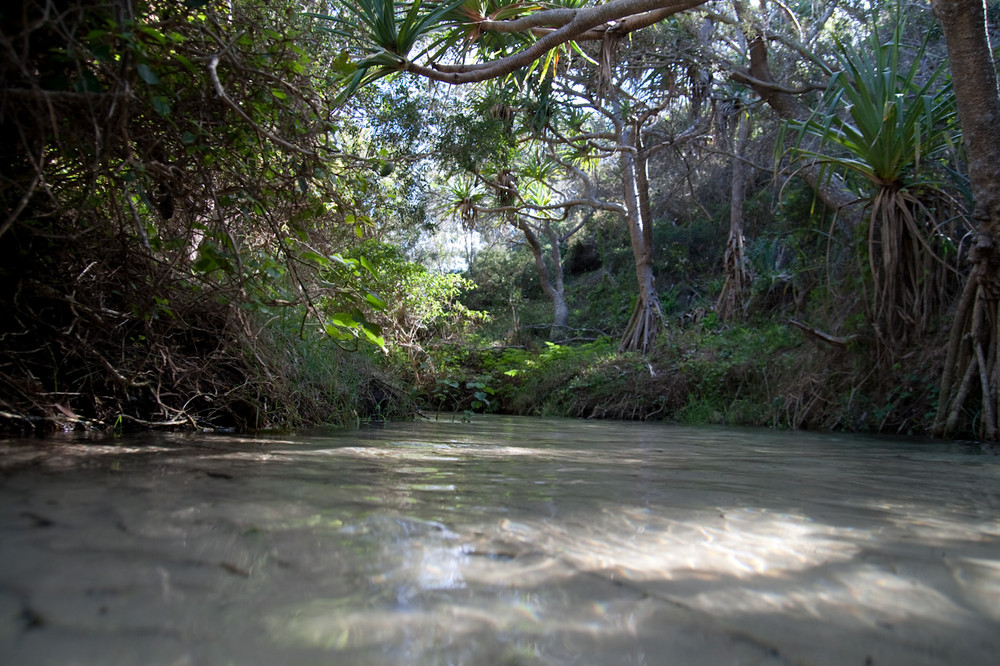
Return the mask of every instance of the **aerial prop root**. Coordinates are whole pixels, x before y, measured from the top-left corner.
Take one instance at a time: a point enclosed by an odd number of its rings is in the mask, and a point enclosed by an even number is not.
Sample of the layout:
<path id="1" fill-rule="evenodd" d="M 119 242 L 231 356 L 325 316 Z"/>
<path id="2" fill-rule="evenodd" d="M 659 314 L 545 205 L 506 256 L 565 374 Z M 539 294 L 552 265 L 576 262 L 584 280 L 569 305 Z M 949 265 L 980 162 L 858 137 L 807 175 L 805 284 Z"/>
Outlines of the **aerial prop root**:
<path id="1" fill-rule="evenodd" d="M 992 442 L 1000 438 L 1000 428 L 997 419 L 1000 409 L 998 354 L 1000 343 L 1000 300 L 988 283 L 990 267 L 988 262 L 978 262 L 975 266 L 960 300 L 951 337 L 949 341 L 939 394 L 940 401 L 933 431 L 936 436 L 948 436 L 956 433 L 961 426 L 962 417 L 974 388 L 978 385 L 980 392 L 980 415 L 977 435 Z"/>

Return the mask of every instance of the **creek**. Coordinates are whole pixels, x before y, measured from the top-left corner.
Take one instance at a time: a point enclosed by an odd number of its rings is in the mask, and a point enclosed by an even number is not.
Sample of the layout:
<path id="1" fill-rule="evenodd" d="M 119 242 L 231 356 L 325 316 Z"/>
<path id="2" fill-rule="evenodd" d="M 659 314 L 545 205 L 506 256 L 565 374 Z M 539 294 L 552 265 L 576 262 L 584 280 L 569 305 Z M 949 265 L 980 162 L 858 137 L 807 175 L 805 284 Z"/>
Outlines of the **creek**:
<path id="1" fill-rule="evenodd" d="M 147 434 L 100 440 L 72 434 L 38 440 L 0 439 L 0 664 L 407 664 L 515 664 L 994 665 L 1000 662 L 1000 455 L 989 444 L 622 422 L 477 416 L 470 422 L 424 421 L 354 429 L 254 435 Z"/>

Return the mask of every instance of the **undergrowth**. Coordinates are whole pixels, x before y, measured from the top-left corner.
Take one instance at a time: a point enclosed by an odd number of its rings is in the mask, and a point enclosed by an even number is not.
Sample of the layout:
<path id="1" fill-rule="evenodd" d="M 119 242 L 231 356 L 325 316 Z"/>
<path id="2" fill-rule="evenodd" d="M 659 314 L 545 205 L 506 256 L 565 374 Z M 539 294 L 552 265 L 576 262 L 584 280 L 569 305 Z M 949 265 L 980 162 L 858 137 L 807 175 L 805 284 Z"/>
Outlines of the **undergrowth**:
<path id="1" fill-rule="evenodd" d="M 688 424 L 718 424 L 803 429 L 885 432 L 916 434 L 927 431 L 934 414 L 936 392 L 932 359 L 914 359 L 905 367 L 899 364 L 892 376 L 873 372 L 867 363 L 867 348 L 839 348 L 809 340 L 796 328 L 779 317 L 736 325 L 720 325 L 711 313 L 698 321 L 672 325 L 660 338 L 652 354 L 618 354 L 614 340 L 605 335 L 592 342 L 573 345 L 544 342 L 539 348 L 507 347 L 479 339 L 471 345 L 453 346 L 442 355 L 441 374 L 417 393 L 434 413 L 496 412 L 521 415 L 656 420 Z"/>

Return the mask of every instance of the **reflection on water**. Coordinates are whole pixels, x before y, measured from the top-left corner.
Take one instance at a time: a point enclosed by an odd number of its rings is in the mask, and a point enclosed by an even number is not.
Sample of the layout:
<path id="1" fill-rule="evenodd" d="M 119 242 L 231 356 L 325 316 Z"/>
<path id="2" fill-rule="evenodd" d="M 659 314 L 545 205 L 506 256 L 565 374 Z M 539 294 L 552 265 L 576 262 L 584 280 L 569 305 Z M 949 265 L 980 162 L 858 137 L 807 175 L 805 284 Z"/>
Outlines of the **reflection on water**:
<path id="1" fill-rule="evenodd" d="M 893 664 L 997 664 L 1000 646 L 1000 458 L 974 445 L 761 431 L 498 417 L 463 423 L 431 422 L 273 437 L 159 435 L 102 443 L 8 441 L 0 451 L 0 663 L 23 664 Z"/>

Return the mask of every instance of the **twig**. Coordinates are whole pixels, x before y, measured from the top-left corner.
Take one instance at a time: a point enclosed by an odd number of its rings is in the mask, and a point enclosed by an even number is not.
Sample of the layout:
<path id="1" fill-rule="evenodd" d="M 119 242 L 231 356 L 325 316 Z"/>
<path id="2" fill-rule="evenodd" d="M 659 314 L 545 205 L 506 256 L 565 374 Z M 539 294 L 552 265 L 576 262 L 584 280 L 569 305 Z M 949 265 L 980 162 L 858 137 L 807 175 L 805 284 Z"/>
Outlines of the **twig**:
<path id="1" fill-rule="evenodd" d="M 306 150 L 283 139 L 257 124 L 246 112 L 230 98 L 225 91 L 218 76 L 217 69 L 219 62 L 219 56 L 214 56 L 209 60 L 208 69 L 217 95 L 221 98 L 258 132 L 281 146 L 299 153 L 312 157 L 316 157 L 316 154 L 311 151 Z"/>

